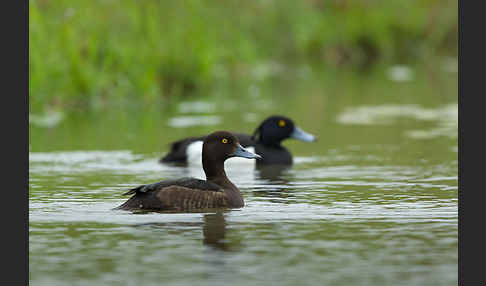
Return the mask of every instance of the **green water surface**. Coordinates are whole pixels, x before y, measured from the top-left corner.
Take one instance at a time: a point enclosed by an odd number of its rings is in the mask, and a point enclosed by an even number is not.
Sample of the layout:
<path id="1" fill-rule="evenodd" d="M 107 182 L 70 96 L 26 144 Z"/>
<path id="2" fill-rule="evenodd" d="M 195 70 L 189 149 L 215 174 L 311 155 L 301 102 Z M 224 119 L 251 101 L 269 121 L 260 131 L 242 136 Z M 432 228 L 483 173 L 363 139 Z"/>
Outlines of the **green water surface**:
<path id="1" fill-rule="evenodd" d="M 30 114 L 29 192 L 29 269 L 30 285 L 439 285 L 458 285 L 458 215 L 457 74 L 437 66 L 433 70 L 411 67 L 408 79 L 390 78 L 390 69 L 384 68 L 365 75 L 361 74 L 315 71 L 308 67 L 298 67 L 282 71 L 274 80 L 248 81 L 221 87 L 212 94 L 154 103 L 150 105 L 128 102 L 81 111 Z M 246 203 L 244 208 L 211 213 L 167 214 L 154 213 L 138 214 L 112 209 L 127 199 L 120 195 L 130 187 L 176 177 L 189 176 L 205 178 L 199 166 L 166 166 L 156 162 L 168 149 L 169 142 L 185 136 L 198 135 L 221 129 L 251 133 L 264 118 L 273 114 L 288 115 L 301 128 L 320 137 L 313 144 L 288 139 L 284 144 L 294 155 L 295 164 L 289 169 L 271 168 L 257 169 L 250 163 L 237 167 L 227 164 L 228 177 L 240 188 Z"/>

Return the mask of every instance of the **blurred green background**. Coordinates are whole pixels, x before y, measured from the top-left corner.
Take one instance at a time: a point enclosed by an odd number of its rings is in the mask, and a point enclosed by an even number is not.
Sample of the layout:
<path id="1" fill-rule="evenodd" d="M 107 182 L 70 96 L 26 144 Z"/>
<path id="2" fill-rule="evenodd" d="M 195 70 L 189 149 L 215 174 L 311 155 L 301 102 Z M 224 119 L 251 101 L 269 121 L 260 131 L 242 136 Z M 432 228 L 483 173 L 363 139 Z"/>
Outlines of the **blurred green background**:
<path id="1" fill-rule="evenodd" d="M 395 65 L 422 65 L 423 69 L 436 70 L 442 58 L 456 58 L 458 41 L 457 1 L 445 0 L 403 0 L 385 1 L 371 0 L 289 1 L 285 0 L 245 1 L 230 0 L 220 1 L 166 1 L 144 0 L 137 1 L 89 0 L 30 0 L 29 5 L 30 87 L 29 105 L 31 114 L 43 113 L 48 110 L 101 110 L 114 105 L 140 104 L 145 105 L 156 104 L 163 108 L 181 99 L 210 96 L 223 90 L 237 93 L 243 83 L 256 82 L 263 84 L 270 81 L 285 79 L 282 73 L 272 72 L 279 68 L 294 70 L 301 66 L 330 73 L 348 71 L 360 77 L 386 66 Z"/>

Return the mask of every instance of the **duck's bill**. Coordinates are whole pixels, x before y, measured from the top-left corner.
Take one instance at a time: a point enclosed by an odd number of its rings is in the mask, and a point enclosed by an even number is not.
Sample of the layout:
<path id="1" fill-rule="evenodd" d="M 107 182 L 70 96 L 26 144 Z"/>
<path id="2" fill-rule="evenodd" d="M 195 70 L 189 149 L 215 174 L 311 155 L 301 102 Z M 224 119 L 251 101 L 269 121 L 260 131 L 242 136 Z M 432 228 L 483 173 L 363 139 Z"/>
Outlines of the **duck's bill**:
<path id="1" fill-rule="evenodd" d="M 304 131 L 298 127 L 295 127 L 294 131 L 293 132 L 290 136 L 292 138 L 303 141 L 308 142 L 312 142 L 317 140 L 316 136 L 313 135 Z"/>
<path id="2" fill-rule="evenodd" d="M 252 152 L 251 152 L 243 147 L 239 144 L 238 145 L 237 149 L 233 154 L 233 156 L 236 157 L 240 157 L 252 159 L 260 159 L 263 158 L 259 155 Z"/>

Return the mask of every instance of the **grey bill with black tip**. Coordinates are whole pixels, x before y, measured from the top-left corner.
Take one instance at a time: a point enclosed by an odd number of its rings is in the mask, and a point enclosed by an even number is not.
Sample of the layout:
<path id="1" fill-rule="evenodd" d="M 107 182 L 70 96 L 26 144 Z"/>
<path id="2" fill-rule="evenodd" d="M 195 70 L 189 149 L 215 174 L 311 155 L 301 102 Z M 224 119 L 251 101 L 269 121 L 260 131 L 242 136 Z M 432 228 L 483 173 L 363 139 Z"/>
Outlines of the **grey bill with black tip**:
<path id="1" fill-rule="evenodd" d="M 259 159 L 263 158 L 259 155 L 249 151 L 239 144 L 238 143 L 237 149 L 233 154 L 234 157 L 240 157 L 252 159 Z"/>
<path id="2" fill-rule="evenodd" d="M 307 142 L 312 142 L 317 140 L 317 138 L 313 135 L 304 131 L 298 127 L 295 127 L 294 131 L 291 133 L 290 137 L 295 139 Z"/>

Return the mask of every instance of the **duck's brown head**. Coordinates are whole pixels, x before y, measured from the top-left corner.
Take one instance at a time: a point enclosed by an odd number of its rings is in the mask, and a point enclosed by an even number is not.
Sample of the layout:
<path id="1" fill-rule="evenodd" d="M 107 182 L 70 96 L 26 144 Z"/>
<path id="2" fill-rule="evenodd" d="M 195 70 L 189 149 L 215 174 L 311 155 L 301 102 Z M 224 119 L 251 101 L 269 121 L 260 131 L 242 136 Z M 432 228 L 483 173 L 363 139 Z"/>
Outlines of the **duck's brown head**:
<path id="1" fill-rule="evenodd" d="M 237 138 L 232 133 L 225 131 L 217 131 L 208 135 L 205 139 L 203 143 L 203 149 L 202 153 L 203 159 L 203 163 L 205 160 L 212 161 L 216 161 L 223 162 L 227 159 L 233 157 L 240 157 L 252 159 L 259 159 L 262 157 L 259 155 L 251 152 L 241 146 Z"/>

